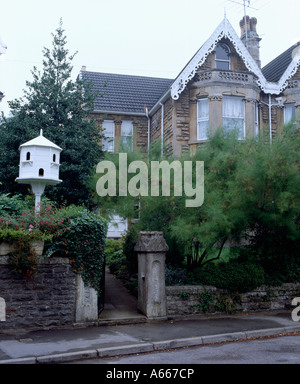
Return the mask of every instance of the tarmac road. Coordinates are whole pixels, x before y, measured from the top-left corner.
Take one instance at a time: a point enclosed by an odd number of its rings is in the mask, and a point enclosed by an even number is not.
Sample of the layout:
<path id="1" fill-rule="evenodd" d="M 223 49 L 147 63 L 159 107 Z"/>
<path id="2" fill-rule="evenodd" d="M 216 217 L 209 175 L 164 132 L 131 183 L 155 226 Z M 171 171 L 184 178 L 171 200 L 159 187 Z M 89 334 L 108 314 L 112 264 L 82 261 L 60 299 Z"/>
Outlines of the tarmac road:
<path id="1" fill-rule="evenodd" d="M 235 342 L 188 348 L 161 352 L 141 354 L 119 357 L 101 359 L 83 360 L 75 363 L 78 364 L 89 364 L 114 365 L 127 364 L 126 370 L 133 369 L 127 366 L 130 364 L 139 365 L 143 364 L 164 365 L 184 365 L 188 368 L 195 364 L 286 364 L 300 364 L 300 335 L 294 336 L 286 336 L 254 340 Z M 107 372 L 112 368 L 106 367 Z M 143 369 L 135 367 L 134 369 Z"/>

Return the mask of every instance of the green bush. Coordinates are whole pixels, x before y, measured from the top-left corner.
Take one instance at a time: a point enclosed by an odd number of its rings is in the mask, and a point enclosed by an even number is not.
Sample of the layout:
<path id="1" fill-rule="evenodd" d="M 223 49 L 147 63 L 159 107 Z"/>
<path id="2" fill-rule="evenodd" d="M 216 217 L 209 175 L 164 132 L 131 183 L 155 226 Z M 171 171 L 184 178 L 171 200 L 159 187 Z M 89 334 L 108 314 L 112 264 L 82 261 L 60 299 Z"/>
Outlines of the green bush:
<path id="1" fill-rule="evenodd" d="M 120 251 L 115 251 L 107 261 L 106 264 L 110 271 L 112 273 L 117 275 L 119 271 L 125 267 L 126 263 L 126 259 L 124 255 L 122 250 L 118 250 Z"/>
<path id="2" fill-rule="evenodd" d="M 227 263 L 209 264 L 202 269 L 197 270 L 190 275 L 194 282 L 196 281 L 204 285 L 210 285 L 233 292 L 237 292 L 241 293 L 250 291 L 265 283 L 264 269 L 261 266 L 252 262 L 240 262 L 238 259 Z"/>
<path id="3" fill-rule="evenodd" d="M 28 208 L 26 203 L 23 199 L 22 195 L 16 195 L 12 196 L 9 194 L 1 194 L 0 197 L 0 216 L 5 215 L 15 215 L 15 214 L 19 215 L 25 209 L 23 208 Z"/>
<path id="4" fill-rule="evenodd" d="M 183 285 L 187 284 L 188 279 L 187 278 L 187 273 L 186 269 L 169 264 L 166 264 L 165 273 L 165 284 L 168 286 Z"/>
<path id="5" fill-rule="evenodd" d="M 130 274 L 136 274 L 138 271 L 138 261 L 137 254 L 134 250 L 134 247 L 137 242 L 138 238 L 138 233 L 139 233 L 135 225 L 132 225 L 127 231 L 124 240 L 123 252 L 126 259 L 126 266 Z"/>
<path id="6" fill-rule="evenodd" d="M 105 254 L 105 260 L 106 266 L 107 266 L 111 273 L 116 274 L 120 270 L 122 266 L 126 264 L 126 259 L 123 253 L 123 244 L 124 244 L 123 240 L 121 240 L 107 239 L 106 243 Z"/>

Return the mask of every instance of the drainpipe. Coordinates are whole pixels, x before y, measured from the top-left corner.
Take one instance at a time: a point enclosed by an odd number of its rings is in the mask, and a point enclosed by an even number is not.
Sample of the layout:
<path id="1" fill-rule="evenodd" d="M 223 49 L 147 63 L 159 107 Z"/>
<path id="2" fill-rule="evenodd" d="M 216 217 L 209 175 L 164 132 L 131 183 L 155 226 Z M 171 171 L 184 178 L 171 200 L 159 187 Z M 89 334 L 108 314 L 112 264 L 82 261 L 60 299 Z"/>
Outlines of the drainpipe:
<path id="1" fill-rule="evenodd" d="M 148 162 L 149 164 L 150 148 L 150 118 L 148 109 L 147 106 L 145 109 L 145 113 L 148 120 Z"/>
<path id="2" fill-rule="evenodd" d="M 270 133 L 269 131 L 270 137 L 270 143 L 272 143 L 272 122 L 271 117 L 272 119 L 271 110 L 272 106 L 271 101 L 271 94 L 269 94 L 269 127 Z"/>
<path id="3" fill-rule="evenodd" d="M 270 144 L 272 144 L 272 115 L 271 113 L 272 109 L 272 105 L 271 94 L 269 94 L 269 103 L 266 103 L 262 101 L 260 102 L 265 105 L 269 108 L 269 130 Z"/>
<path id="4" fill-rule="evenodd" d="M 161 158 L 163 158 L 163 153 L 164 137 L 164 104 L 162 103 L 160 103 L 161 107 Z"/>

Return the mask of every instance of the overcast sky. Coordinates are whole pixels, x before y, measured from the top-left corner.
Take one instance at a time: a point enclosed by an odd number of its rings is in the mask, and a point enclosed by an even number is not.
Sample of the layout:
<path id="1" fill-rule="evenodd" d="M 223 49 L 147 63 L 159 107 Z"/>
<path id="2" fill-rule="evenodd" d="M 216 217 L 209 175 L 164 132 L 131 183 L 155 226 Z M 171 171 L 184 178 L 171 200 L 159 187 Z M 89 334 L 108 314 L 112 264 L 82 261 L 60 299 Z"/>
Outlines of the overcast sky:
<path id="1" fill-rule="evenodd" d="M 224 9 L 230 22 L 240 36 L 239 22 L 244 14 L 242 0 L 85 0 L 11 0 L 1 3 L 0 22 L 0 35 L 8 47 L 5 55 L 0 56 L 0 89 L 6 96 L 0 105 L 0 109 L 7 114 L 9 110 L 6 102 L 22 96 L 26 81 L 32 79 L 31 72 L 33 65 L 42 70 L 43 47 L 51 48 L 52 37 L 62 17 L 70 54 L 79 51 L 73 61 L 73 77 L 75 78 L 84 64 L 88 70 L 93 71 L 158 77 L 175 78 L 195 53 L 208 38 L 224 17 Z M 261 37 L 261 60 L 263 66 L 294 44 L 300 40 L 300 25 L 299 21 L 300 7 L 300 0 L 251 0 L 247 15 L 258 18 L 257 31 Z"/>

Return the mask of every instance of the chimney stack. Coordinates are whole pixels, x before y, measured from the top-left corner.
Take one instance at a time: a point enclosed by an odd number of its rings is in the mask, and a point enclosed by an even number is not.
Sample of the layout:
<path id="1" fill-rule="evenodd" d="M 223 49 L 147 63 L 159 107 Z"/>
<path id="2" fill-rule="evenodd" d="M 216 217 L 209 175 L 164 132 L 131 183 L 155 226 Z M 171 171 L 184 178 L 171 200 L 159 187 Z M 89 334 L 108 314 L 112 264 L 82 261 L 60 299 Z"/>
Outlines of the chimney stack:
<path id="1" fill-rule="evenodd" d="M 260 69 L 261 66 L 260 55 L 260 48 L 259 43 L 261 39 L 257 33 L 256 24 L 257 26 L 257 20 L 255 17 L 251 18 L 247 16 L 240 21 L 241 33 L 241 39 L 244 44 L 253 58 L 256 62 Z"/>

